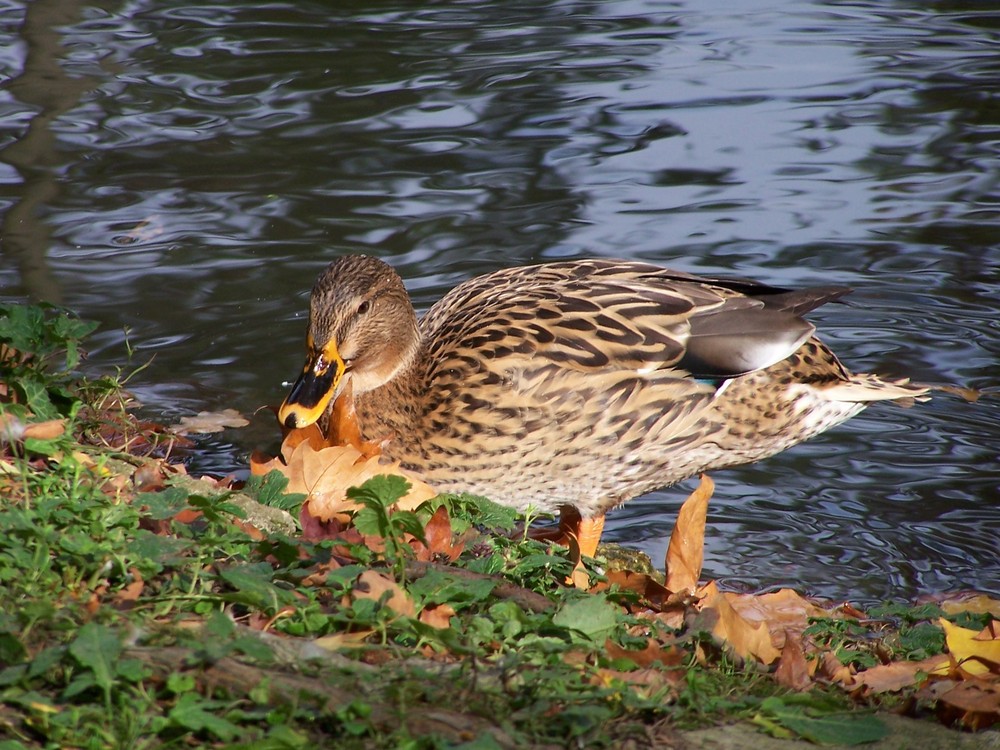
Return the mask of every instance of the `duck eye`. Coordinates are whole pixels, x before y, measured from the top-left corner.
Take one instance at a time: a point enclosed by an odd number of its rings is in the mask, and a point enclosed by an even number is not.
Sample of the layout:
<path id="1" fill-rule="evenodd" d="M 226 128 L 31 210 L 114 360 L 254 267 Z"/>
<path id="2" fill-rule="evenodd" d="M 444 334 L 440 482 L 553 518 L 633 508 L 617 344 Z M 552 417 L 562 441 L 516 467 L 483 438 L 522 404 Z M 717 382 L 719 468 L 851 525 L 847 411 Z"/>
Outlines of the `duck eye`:
<path id="1" fill-rule="evenodd" d="M 363 315 L 370 311 L 371 307 L 371 300 L 363 300 L 359 305 L 357 309 L 357 315 Z"/>

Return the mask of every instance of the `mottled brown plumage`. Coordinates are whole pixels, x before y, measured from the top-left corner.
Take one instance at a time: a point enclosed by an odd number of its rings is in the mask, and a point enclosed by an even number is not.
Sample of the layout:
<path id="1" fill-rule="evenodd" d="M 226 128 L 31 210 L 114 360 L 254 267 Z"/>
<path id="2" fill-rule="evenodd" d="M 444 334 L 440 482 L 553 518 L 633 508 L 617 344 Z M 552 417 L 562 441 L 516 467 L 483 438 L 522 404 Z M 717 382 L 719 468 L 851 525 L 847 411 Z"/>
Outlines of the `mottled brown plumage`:
<path id="1" fill-rule="evenodd" d="M 278 413 L 285 426 L 302 427 L 320 418 L 348 381 L 352 385 L 361 432 L 368 441 L 387 440 L 383 453 L 443 491 L 468 491 L 523 510 L 530 507 L 549 512 L 568 505 L 590 519 L 629 499 L 709 469 L 755 461 L 785 449 L 857 414 L 869 401 L 911 399 L 925 391 L 909 384 L 849 373 L 800 315 L 848 291 L 836 287 L 789 292 L 749 281 L 697 277 L 634 261 L 581 260 L 507 269 L 469 280 L 448 293 L 419 322 L 398 274 L 382 261 L 362 255 L 338 258 L 321 275 L 312 291 L 307 366 Z"/>

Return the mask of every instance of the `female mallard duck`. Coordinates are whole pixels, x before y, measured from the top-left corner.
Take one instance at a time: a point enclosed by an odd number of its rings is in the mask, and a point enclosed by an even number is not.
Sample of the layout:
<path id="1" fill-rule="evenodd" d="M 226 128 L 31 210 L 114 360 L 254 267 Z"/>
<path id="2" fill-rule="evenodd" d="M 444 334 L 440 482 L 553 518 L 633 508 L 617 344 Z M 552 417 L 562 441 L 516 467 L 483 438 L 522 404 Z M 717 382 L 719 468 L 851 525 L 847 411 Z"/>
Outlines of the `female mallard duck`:
<path id="1" fill-rule="evenodd" d="M 307 364 L 277 413 L 282 424 L 299 429 L 320 419 L 350 383 L 362 437 L 369 441 L 384 441 L 383 454 L 419 474 L 438 490 L 475 493 L 521 510 L 573 511 L 583 554 L 593 554 L 606 511 L 634 497 L 707 470 L 755 461 L 782 451 L 859 413 L 870 401 L 910 399 L 925 392 L 920 387 L 849 373 L 800 315 L 849 291 L 839 286 L 790 291 L 750 281 L 695 276 L 644 263 L 619 260 L 576 260 L 502 270 L 461 283 L 418 320 L 399 274 L 379 259 L 350 255 L 334 261 L 318 278 L 311 297 Z"/>

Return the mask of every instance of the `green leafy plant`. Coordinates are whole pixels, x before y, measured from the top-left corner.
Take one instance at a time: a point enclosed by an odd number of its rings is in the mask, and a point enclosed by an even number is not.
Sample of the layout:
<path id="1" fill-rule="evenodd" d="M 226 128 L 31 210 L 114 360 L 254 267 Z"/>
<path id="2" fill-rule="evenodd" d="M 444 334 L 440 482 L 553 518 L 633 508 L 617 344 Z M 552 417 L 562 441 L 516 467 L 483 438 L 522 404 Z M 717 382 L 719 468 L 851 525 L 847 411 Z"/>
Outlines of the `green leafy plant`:
<path id="1" fill-rule="evenodd" d="M 76 400 L 73 391 L 74 380 L 72 374 L 80 361 L 79 341 L 96 328 L 96 323 L 83 321 L 68 312 L 49 306 L 34 306 L 0 303 L 0 381 L 5 382 L 13 392 L 7 396 L 9 400 L 22 406 L 39 419 L 51 419 L 61 416 L 68 416 Z"/>
<path id="2" fill-rule="evenodd" d="M 362 534 L 382 537 L 384 545 L 384 558 L 392 567 L 398 581 L 403 578 L 406 562 L 412 551 L 403 536 L 407 533 L 424 542 L 424 526 L 416 512 L 391 509 L 391 505 L 407 494 L 410 484 L 398 475 L 380 475 L 370 479 L 359 487 L 350 488 L 347 493 L 348 498 L 364 505 L 354 516 L 354 527 Z"/>

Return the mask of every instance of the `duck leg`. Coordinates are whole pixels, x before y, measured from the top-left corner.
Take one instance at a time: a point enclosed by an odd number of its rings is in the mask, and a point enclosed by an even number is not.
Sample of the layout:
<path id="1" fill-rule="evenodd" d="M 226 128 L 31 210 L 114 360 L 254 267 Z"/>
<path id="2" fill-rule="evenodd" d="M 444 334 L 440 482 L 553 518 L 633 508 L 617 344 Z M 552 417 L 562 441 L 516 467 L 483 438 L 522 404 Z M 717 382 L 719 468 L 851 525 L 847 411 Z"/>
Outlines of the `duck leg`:
<path id="1" fill-rule="evenodd" d="M 574 538 L 579 548 L 581 557 L 585 556 L 594 557 L 603 531 L 605 520 L 604 513 L 587 518 L 583 518 L 575 508 L 568 510 L 564 508 L 560 515 L 559 527 L 562 534 L 568 541 Z"/>
<path id="2" fill-rule="evenodd" d="M 604 513 L 588 518 L 583 518 L 577 509 L 571 506 L 561 506 L 558 526 L 554 528 L 533 529 L 529 531 L 530 538 L 541 541 L 550 541 L 556 544 L 572 548 L 577 547 L 581 556 L 594 557 L 603 531 L 605 520 Z"/>

